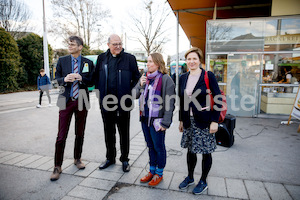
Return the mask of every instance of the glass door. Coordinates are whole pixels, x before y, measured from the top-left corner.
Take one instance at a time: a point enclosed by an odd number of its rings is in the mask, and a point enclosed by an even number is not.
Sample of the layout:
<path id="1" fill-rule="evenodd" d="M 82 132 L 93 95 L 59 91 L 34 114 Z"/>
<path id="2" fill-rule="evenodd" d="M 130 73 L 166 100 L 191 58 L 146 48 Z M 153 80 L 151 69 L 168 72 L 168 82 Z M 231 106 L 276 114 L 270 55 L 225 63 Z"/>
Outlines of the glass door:
<path id="1" fill-rule="evenodd" d="M 258 109 L 258 86 L 260 79 L 260 71 L 262 63 L 261 62 L 262 58 L 261 54 L 228 54 L 227 59 L 227 93 L 228 113 L 237 116 L 254 116 L 258 114 L 257 107 Z"/>

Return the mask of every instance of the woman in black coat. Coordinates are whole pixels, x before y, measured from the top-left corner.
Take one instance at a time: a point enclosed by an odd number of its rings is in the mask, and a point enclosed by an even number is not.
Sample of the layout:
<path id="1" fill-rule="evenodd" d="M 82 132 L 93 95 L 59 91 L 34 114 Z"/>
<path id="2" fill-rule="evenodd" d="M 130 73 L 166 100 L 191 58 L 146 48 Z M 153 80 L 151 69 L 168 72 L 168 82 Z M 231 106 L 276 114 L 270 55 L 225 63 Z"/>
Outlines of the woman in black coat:
<path id="1" fill-rule="evenodd" d="M 214 74 L 211 71 L 207 72 L 201 67 L 201 61 L 203 57 L 202 51 L 198 48 L 194 47 L 187 51 L 185 55 L 186 60 L 189 71 L 181 76 L 179 80 L 179 94 L 180 102 L 179 121 L 180 119 L 179 131 L 183 133 L 181 142 L 181 146 L 188 149 L 187 155 L 188 175 L 185 179 L 179 186 L 180 189 L 185 189 L 190 185 L 194 184 L 194 178 L 193 176 L 195 167 L 197 163 L 197 153 L 202 154 L 203 155 L 202 164 L 202 176 L 197 186 L 193 190 L 193 194 L 202 194 L 207 188 L 207 184 L 206 179 L 212 165 L 212 158 L 211 154 L 216 148 L 216 143 L 215 134 L 218 129 L 218 121 L 219 119 L 222 99 L 220 90 Z M 204 78 L 206 73 L 209 81 L 209 85 L 213 98 L 214 96 L 215 104 L 214 109 L 211 109 L 208 95 L 206 84 Z"/>

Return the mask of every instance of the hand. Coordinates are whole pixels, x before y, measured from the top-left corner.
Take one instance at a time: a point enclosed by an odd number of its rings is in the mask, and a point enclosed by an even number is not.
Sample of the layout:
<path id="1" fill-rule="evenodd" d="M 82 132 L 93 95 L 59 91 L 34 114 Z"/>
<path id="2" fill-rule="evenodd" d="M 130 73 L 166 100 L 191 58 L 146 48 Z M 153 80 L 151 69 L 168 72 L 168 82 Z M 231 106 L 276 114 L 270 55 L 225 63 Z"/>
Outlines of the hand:
<path id="1" fill-rule="evenodd" d="M 147 79 L 147 78 L 144 73 L 140 79 L 140 86 L 142 86 L 146 83 Z"/>
<path id="2" fill-rule="evenodd" d="M 218 130 L 218 123 L 216 122 L 211 122 L 209 132 L 212 133 L 212 134 L 217 132 Z"/>
<path id="3" fill-rule="evenodd" d="M 184 122 L 180 121 L 179 126 L 179 132 L 183 132 L 183 123 Z"/>
<path id="4" fill-rule="evenodd" d="M 76 73 L 73 74 L 73 75 L 76 81 L 82 81 L 82 76 L 80 74 Z"/>
<path id="5" fill-rule="evenodd" d="M 160 127 L 158 130 L 159 131 L 165 131 L 167 129 L 161 126 Z"/>
<path id="6" fill-rule="evenodd" d="M 75 76 L 74 78 L 73 74 L 68 74 L 64 79 L 65 82 L 74 82 L 75 80 Z"/>

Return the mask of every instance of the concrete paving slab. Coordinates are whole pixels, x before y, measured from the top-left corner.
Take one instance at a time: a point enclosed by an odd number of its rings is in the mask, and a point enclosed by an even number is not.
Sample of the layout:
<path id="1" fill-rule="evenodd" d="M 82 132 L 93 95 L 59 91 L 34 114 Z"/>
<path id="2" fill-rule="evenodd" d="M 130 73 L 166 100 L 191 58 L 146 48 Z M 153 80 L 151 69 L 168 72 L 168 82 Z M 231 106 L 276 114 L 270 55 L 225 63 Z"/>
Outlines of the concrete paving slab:
<path id="1" fill-rule="evenodd" d="M 179 188 L 180 183 L 186 178 L 187 174 L 182 173 L 178 173 L 176 172 L 173 177 L 171 183 L 169 187 L 170 190 L 180 191 L 183 192 L 187 192 L 187 189 L 181 190 Z M 189 186 L 192 187 L 192 186 L 193 185 Z"/>
<path id="2" fill-rule="evenodd" d="M 89 162 L 88 164 L 87 162 L 85 169 L 83 170 L 78 170 L 74 175 L 86 177 L 92 173 L 93 171 L 98 170 L 99 164 L 100 163 Z"/>
<path id="3" fill-rule="evenodd" d="M 136 150 L 130 149 L 129 154 L 130 155 L 139 155 L 145 150 Z"/>
<path id="4" fill-rule="evenodd" d="M 64 169 L 63 172 L 63 173 L 68 174 L 74 174 L 78 171 L 80 170 L 76 167 L 76 166 L 71 164 L 71 165 Z"/>
<path id="5" fill-rule="evenodd" d="M 21 155 L 5 162 L 2 164 L 12 165 L 21 161 L 33 155 L 31 154 L 21 154 Z"/>
<path id="6" fill-rule="evenodd" d="M 98 189 L 107 191 L 111 190 L 111 189 L 116 183 L 116 181 L 112 181 L 100 179 L 92 178 L 89 177 L 85 179 L 78 185 L 83 186 L 85 186 L 86 187 Z"/>
<path id="7" fill-rule="evenodd" d="M 80 186 L 76 186 L 75 188 L 68 193 L 68 196 L 79 198 L 89 199 L 92 200 L 96 200 L 103 199 L 106 195 L 108 192 L 106 191 L 92 188 Z"/>
<path id="8" fill-rule="evenodd" d="M 44 157 L 43 157 L 33 162 L 26 166 L 28 168 L 36 168 L 41 165 L 47 162 L 53 158 L 51 157 L 46 156 Z"/>
<path id="9" fill-rule="evenodd" d="M 225 180 L 227 188 L 228 196 L 232 198 L 243 199 L 249 199 L 243 180 L 235 179 L 225 178 Z"/>
<path id="10" fill-rule="evenodd" d="M 63 197 L 61 200 L 84 200 L 86 199 L 80 198 L 79 198 L 68 196 Z"/>
<path id="11" fill-rule="evenodd" d="M 132 184 L 134 184 L 137 180 L 143 170 L 143 168 L 139 168 L 131 167 L 130 172 L 128 173 L 124 173 L 124 175 L 120 178 L 118 182 Z"/>
<path id="12" fill-rule="evenodd" d="M 135 167 L 140 168 L 144 168 L 147 164 L 148 166 L 149 160 L 148 150 L 145 150 L 133 164 L 132 166 Z"/>
<path id="13" fill-rule="evenodd" d="M 69 166 L 74 165 L 74 159 L 65 159 L 63 162 L 62 167 L 63 172 L 64 170 L 65 169 L 69 167 Z"/>
<path id="14" fill-rule="evenodd" d="M 91 174 L 88 176 L 92 178 L 97 178 L 107 180 L 118 181 L 123 174 L 109 171 L 97 170 L 96 170 Z"/>
<path id="15" fill-rule="evenodd" d="M 208 176 L 207 180 L 208 186 L 208 195 L 212 195 L 217 196 L 227 197 L 227 191 L 225 182 L 224 178 L 218 177 L 216 177 Z"/>
<path id="16" fill-rule="evenodd" d="M 151 200 L 155 199 L 160 200 L 171 200 L 180 199 L 197 200 L 201 199 L 206 200 L 234 200 L 230 198 L 225 198 L 212 196 L 202 195 L 195 195 L 188 193 L 174 191 L 157 189 L 158 188 L 144 187 L 135 185 L 129 186 L 131 185 L 127 186 L 121 186 L 117 192 L 111 194 L 110 193 L 106 200 L 141 200 L 139 199 L 146 200 Z"/>
<path id="17" fill-rule="evenodd" d="M 284 185 L 287 190 L 294 200 L 299 200 L 300 198 L 300 185 Z"/>
<path id="18" fill-rule="evenodd" d="M 43 157 L 39 155 L 31 155 L 33 156 L 29 157 L 28 158 L 21 161 L 17 163 L 15 163 L 15 166 L 26 167 L 24 166 L 28 165 L 33 162 Z"/>
<path id="19" fill-rule="evenodd" d="M 265 186 L 272 200 L 283 200 L 281 199 L 288 200 L 292 200 L 291 196 L 290 196 L 285 188 L 282 184 L 270 183 L 264 183 Z"/>
<path id="20" fill-rule="evenodd" d="M 0 164 L 10 160 L 19 156 L 23 154 L 18 152 L 17 152 L 13 152 L 15 153 L 9 154 L 1 158 L 0 159 Z"/>
<path id="21" fill-rule="evenodd" d="M 66 175 L 62 176 L 58 181 L 52 182 L 48 179 L 50 178 L 49 172 L 45 171 L 38 170 L 26 168 L 22 168 L 10 165 L 0 165 L 0 199 L 6 200 L 7 199 L 22 199 L 26 200 L 55 199 L 60 199 L 64 197 L 69 191 L 81 182 L 84 178 L 74 176 Z"/>
<path id="22" fill-rule="evenodd" d="M 249 195 L 250 200 L 251 199 L 267 200 L 271 199 L 270 198 L 267 192 L 263 183 L 258 181 L 255 181 L 245 180 L 245 185 Z"/>
<path id="23" fill-rule="evenodd" d="M 1 158 L 13 153 L 13 152 L 8 151 L 4 151 L 0 153 L 0 158 Z"/>
<path id="24" fill-rule="evenodd" d="M 36 169 L 44 170 L 49 171 L 49 170 L 52 171 L 54 166 L 54 158 L 51 158 L 49 161 L 37 167 Z"/>

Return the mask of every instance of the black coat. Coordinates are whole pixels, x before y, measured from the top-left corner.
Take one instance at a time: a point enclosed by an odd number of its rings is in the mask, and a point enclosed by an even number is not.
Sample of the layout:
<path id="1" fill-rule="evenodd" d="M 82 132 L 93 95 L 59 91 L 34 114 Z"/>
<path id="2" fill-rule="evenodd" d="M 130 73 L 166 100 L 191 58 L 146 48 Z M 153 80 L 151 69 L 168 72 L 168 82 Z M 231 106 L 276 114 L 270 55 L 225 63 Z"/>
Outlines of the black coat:
<path id="1" fill-rule="evenodd" d="M 140 76 L 135 56 L 128 53 L 124 52 L 124 48 L 121 53 L 116 57 L 118 57 L 117 66 L 117 88 L 118 110 L 123 111 L 120 106 L 120 102 L 121 98 L 125 95 L 131 95 L 131 91 L 138 81 Z M 104 97 L 108 94 L 107 90 L 108 66 L 108 59 L 110 54 L 111 54 L 109 49 L 104 53 L 103 53 L 98 56 L 97 62 L 94 79 L 95 81 L 95 88 L 99 90 L 100 94 L 99 101 L 101 110 L 105 112 L 102 102 Z M 124 104 L 129 108 L 133 103 L 131 99 L 127 98 Z"/>
<path id="2" fill-rule="evenodd" d="M 189 105 L 192 109 L 194 119 L 197 126 L 198 127 L 203 129 L 209 127 L 210 123 L 213 122 L 218 122 L 218 120 L 220 115 L 220 111 L 213 110 L 206 111 L 208 110 L 198 110 L 192 102 Z M 179 120 L 183 122 L 184 129 L 185 128 L 189 128 L 191 124 L 190 119 L 190 109 L 189 109 L 185 111 L 184 108 L 184 95 L 188 78 L 190 72 L 189 72 L 182 74 L 179 80 L 179 95 L 180 101 Z M 198 101 L 201 106 L 203 108 L 210 105 L 206 105 L 206 95 L 208 95 L 206 92 L 207 88 L 204 79 L 205 70 L 201 68 L 202 72 L 198 81 L 193 91 L 193 95 L 198 88 L 202 91 L 196 96 L 197 103 Z M 222 94 L 221 93 L 218 84 L 214 75 L 212 72 L 208 71 L 209 85 L 213 96 Z M 221 108 L 222 104 L 215 104 L 220 108 Z M 217 99 L 221 102 L 222 101 L 222 97 Z"/>

